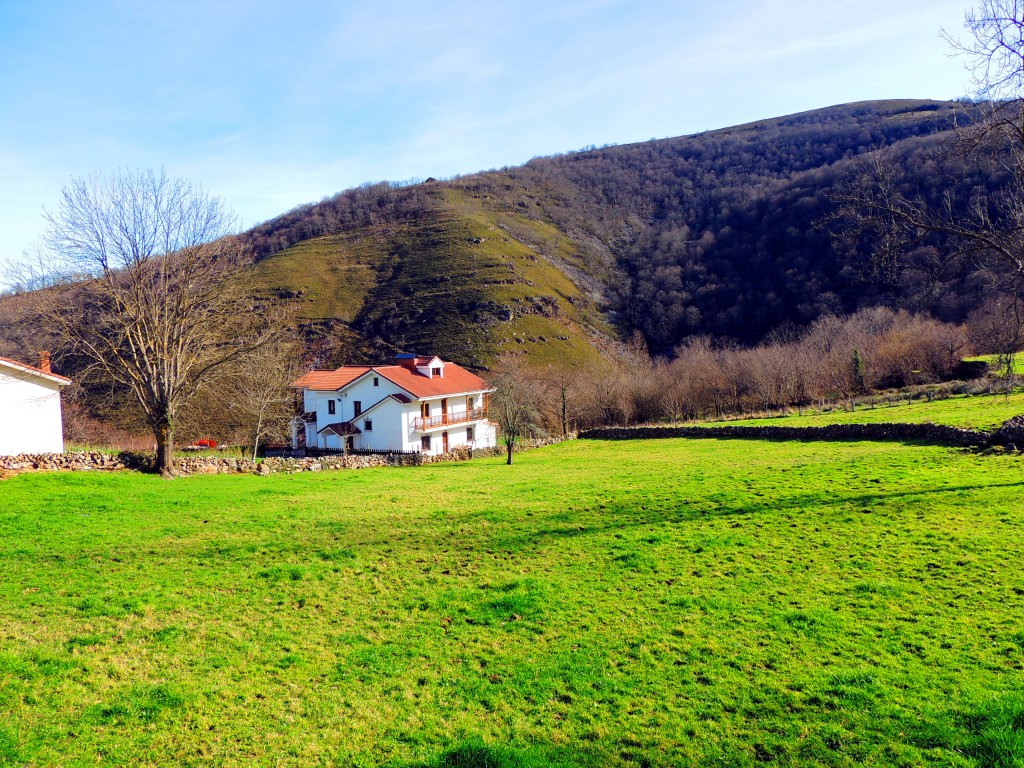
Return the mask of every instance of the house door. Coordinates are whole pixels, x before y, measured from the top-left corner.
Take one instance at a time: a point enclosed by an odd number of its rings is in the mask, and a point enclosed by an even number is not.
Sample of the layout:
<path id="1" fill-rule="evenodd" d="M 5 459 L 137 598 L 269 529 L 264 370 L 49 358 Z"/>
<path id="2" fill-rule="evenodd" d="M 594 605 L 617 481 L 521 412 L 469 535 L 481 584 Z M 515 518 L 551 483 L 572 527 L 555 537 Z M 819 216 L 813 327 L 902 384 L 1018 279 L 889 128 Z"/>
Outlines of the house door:
<path id="1" fill-rule="evenodd" d="M 442 433 L 443 443 L 443 452 L 446 453 L 449 451 L 449 443 L 448 432 L 446 431 Z"/>
<path id="2" fill-rule="evenodd" d="M 447 424 L 447 416 L 448 412 L 447 403 L 447 399 L 441 399 L 441 406 L 442 424 Z"/>
<path id="3" fill-rule="evenodd" d="M 345 438 L 345 450 L 346 452 L 354 450 L 354 437 L 349 436 Z"/>

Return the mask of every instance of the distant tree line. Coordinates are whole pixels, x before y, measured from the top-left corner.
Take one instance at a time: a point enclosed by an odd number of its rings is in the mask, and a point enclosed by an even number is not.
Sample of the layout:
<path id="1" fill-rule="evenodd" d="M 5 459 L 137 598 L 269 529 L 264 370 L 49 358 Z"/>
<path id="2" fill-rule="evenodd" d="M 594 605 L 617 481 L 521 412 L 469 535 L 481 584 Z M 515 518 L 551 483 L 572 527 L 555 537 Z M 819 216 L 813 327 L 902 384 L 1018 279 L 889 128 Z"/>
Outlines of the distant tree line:
<path id="1" fill-rule="evenodd" d="M 622 349 L 586 366 L 555 365 L 532 369 L 520 366 L 531 383 L 538 423 L 547 432 L 557 434 L 593 426 L 641 424 L 715 418 L 747 413 L 799 409 L 889 389 L 951 380 L 961 372 L 962 358 L 974 351 L 987 352 L 985 316 L 977 315 L 978 327 L 941 322 L 924 315 L 880 307 L 859 311 L 849 316 L 822 315 L 804 333 L 777 334 L 760 345 L 745 348 L 706 337 L 692 337 L 676 348 L 673 358 L 650 356 L 640 335 Z M 500 368 L 505 378 L 512 367 L 506 361 Z"/>

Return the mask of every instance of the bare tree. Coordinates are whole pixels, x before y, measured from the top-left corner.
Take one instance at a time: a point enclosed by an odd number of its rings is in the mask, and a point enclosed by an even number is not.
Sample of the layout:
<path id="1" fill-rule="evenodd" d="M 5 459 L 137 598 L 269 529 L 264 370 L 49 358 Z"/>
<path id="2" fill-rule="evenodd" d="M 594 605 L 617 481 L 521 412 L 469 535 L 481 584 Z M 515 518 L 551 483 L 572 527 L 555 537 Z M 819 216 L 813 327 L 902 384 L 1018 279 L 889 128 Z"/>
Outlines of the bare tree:
<path id="1" fill-rule="evenodd" d="M 966 57 L 969 70 L 977 97 L 997 101 L 1018 98 L 1024 89 L 1024 4 L 1017 0 L 981 0 L 977 8 L 966 12 L 964 25 L 971 35 L 966 41 L 955 37 L 944 30 L 942 35 L 957 53 Z"/>
<path id="2" fill-rule="evenodd" d="M 74 181 L 63 190 L 59 210 L 48 214 L 47 244 L 65 261 L 67 273 L 86 274 L 90 277 L 61 292 L 49 292 L 48 318 L 72 349 L 88 358 L 94 367 L 132 393 L 157 441 L 156 470 L 167 476 L 174 475 L 174 428 L 180 411 L 217 367 L 263 344 L 269 335 L 253 323 L 257 318 L 237 279 L 250 260 L 246 248 L 229 234 L 235 222 L 221 201 L 188 182 L 161 173 L 124 171 Z"/>
<path id="3" fill-rule="evenodd" d="M 237 374 L 228 377 L 230 384 L 226 403 L 252 440 L 253 447 L 252 458 L 256 459 L 260 442 L 273 435 L 282 434 L 286 428 L 290 418 L 294 416 L 294 391 L 287 387 L 299 374 L 299 351 L 297 341 L 283 339 L 257 348 L 240 359 Z"/>
<path id="4" fill-rule="evenodd" d="M 977 97 L 983 101 L 965 104 L 953 142 L 941 161 L 959 163 L 966 172 L 980 174 L 987 180 L 983 191 L 976 186 L 951 187 L 940 204 L 929 203 L 902 184 L 891 158 L 876 152 L 866 164 L 860 177 L 835 197 L 847 222 L 842 236 L 849 242 L 866 237 L 874 244 L 872 264 L 877 274 L 893 280 L 905 265 L 908 255 L 940 242 L 942 270 L 946 265 L 969 262 L 986 275 L 992 292 L 1019 298 L 1024 288 L 1024 4 L 1018 0 L 982 0 L 976 8 L 966 14 L 967 41 L 960 41 L 944 33 L 956 52 L 966 57 Z"/>
<path id="5" fill-rule="evenodd" d="M 540 420 L 540 416 L 537 405 L 537 390 L 535 384 L 520 362 L 513 358 L 502 358 L 498 363 L 495 374 L 491 380 L 494 391 L 490 397 L 489 416 L 498 426 L 507 450 L 507 464 L 512 465 L 514 446 L 519 439 L 535 431 Z"/>
<path id="6" fill-rule="evenodd" d="M 16 294 L 34 291 L 72 282 L 73 278 L 61 269 L 62 265 L 55 260 L 43 241 L 39 240 L 23 252 L 20 260 L 8 259 L 0 263 L 0 276 L 7 285 L 9 291 Z"/>
<path id="7" fill-rule="evenodd" d="M 546 423 L 553 429 L 558 429 L 562 436 L 566 436 L 572 429 L 573 425 L 578 419 L 577 412 L 579 408 L 577 391 L 580 374 L 576 366 L 563 363 L 556 365 L 549 365 L 537 372 L 538 382 L 542 389 L 543 398 L 539 404 Z"/>
<path id="8" fill-rule="evenodd" d="M 1008 393 L 1014 385 L 1016 353 L 1024 342 L 1024 307 L 1019 297 L 1000 295 L 992 296 L 982 307 L 974 311 L 968 319 L 968 324 L 970 339 L 978 352 L 993 354 L 997 355 L 997 368 L 1001 373 Z"/>

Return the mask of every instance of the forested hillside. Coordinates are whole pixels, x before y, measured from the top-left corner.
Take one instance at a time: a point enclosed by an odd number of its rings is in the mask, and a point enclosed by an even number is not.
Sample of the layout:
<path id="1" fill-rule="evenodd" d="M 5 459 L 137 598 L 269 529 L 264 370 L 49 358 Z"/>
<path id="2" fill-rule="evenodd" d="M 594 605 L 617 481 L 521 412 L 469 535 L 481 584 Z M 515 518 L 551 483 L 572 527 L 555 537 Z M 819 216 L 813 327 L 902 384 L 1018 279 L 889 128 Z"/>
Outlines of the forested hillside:
<path id="1" fill-rule="evenodd" d="M 311 340 L 331 362 L 366 354 L 368 349 L 427 348 L 482 366 L 506 348 L 521 349 L 538 358 L 591 354 L 591 349 L 639 330 L 653 351 L 667 353 L 689 335 L 708 334 L 753 344 L 778 327 L 803 326 L 825 313 L 846 313 L 875 303 L 932 313 L 944 320 L 960 320 L 978 301 L 971 275 L 946 271 L 933 249 L 922 247 L 913 268 L 889 283 L 870 279 L 864 268 L 864 253 L 836 245 L 826 217 L 834 209 L 829 193 L 857 172 L 865 153 L 891 146 L 902 164 L 904 184 L 926 197 L 938 198 L 948 186 L 986 184 L 943 162 L 942 148 L 958 113 L 954 103 L 907 100 L 850 104 L 701 134 L 534 159 L 523 166 L 412 186 L 366 185 L 317 204 L 302 206 L 248 232 L 260 260 L 258 274 L 264 290 L 296 302 Z"/>
<path id="2" fill-rule="evenodd" d="M 371 184 L 288 212 L 245 233 L 257 256 L 252 289 L 265 298 L 291 307 L 306 340 L 308 362 L 323 366 L 387 358 L 396 351 L 432 352 L 483 369 L 505 351 L 523 352 L 537 362 L 585 360 L 640 331 L 652 353 L 667 354 L 690 336 L 707 335 L 753 345 L 775 330 L 804 327 L 823 314 L 845 314 L 879 303 L 959 322 L 979 301 L 976 277 L 948 268 L 939 251 L 924 242 L 907 270 L 888 282 L 872 279 L 865 269 L 865 242 L 851 247 L 836 243 L 828 217 L 835 207 L 830 195 L 855 175 L 870 152 L 887 147 L 897 157 L 905 189 L 933 200 L 955 187 L 963 199 L 995 182 L 989 178 L 973 178 L 942 155 L 955 120 L 968 120 L 967 104 L 907 100 L 857 103 L 695 135 L 537 158 L 522 166 L 412 185 Z M 16 354 L 19 332 L 13 304 L 0 320 L 8 354 Z"/>

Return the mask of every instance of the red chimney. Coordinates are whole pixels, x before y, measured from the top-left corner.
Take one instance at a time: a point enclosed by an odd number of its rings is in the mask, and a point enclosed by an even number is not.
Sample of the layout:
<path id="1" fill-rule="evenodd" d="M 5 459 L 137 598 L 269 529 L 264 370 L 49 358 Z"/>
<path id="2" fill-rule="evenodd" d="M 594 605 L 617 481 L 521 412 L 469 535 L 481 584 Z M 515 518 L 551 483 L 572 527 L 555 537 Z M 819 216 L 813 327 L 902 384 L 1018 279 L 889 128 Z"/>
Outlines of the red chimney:
<path id="1" fill-rule="evenodd" d="M 39 359 L 38 368 L 45 373 L 51 373 L 51 362 L 50 353 L 47 351 L 41 351 L 39 354 Z"/>

